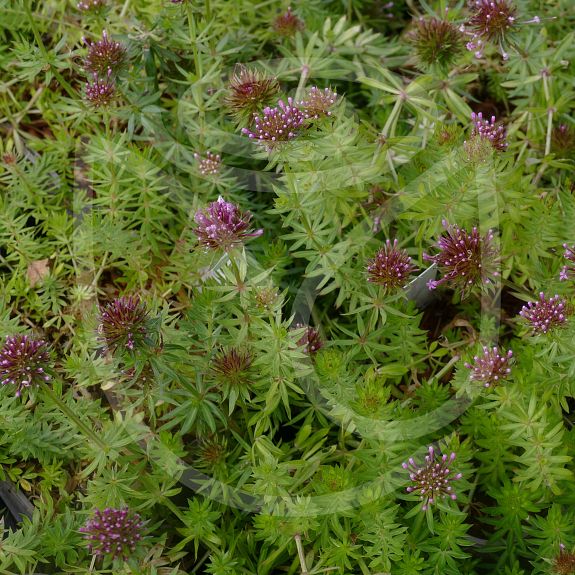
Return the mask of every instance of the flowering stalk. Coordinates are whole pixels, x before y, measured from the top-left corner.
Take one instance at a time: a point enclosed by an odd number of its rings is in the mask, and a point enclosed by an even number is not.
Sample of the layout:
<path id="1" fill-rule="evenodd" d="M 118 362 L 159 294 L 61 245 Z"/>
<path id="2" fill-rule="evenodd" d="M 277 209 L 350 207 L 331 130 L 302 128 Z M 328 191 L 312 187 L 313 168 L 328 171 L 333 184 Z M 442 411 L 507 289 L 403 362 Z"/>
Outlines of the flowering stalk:
<path id="1" fill-rule="evenodd" d="M 458 499 L 451 484 L 453 481 L 458 480 L 462 477 L 461 473 L 454 474 L 452 470 L 448 467 L 456 458 L 456 454 L 452 452 L 449 457 L 445 454 L 440 457 L 436 454 L 433 446 L 429 446 L 428 453 L 425 457 L 425 464 L 421 466 L 417 465 L 413 458 L 409 458 L 408 463 L 402 463 L 402 467 L 409 472 L 409 476 L 413 484 L 406 488 L 408 493 L 418 493 L 423 503 L 422 510 L 425 511 L 440 498 L 448 497 L 453 500 Z"/>

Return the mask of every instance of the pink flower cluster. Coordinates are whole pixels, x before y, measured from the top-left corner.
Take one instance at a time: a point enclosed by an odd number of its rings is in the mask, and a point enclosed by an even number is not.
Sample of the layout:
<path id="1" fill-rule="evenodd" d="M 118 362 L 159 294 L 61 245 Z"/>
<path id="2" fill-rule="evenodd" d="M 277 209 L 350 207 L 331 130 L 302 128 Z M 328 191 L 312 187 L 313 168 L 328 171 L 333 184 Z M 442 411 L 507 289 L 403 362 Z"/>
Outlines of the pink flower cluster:
<path id="1" fill-rule="evenodd" d="M 403 287 L 408 280 L 415 267 L 412 263 L 411 259 L 406 250 L 398 249 L 398 239 L 394 240 L 393 244 L 388 239 L 383 247 L 379 249 L 374 258 L 368 261 L 367 267 L 368 277 L 368 281 L 380 285 L 387 290 Z"/>
<path id="2" fill-rule="evenodd" d="M 461 479 L 462 473 L 455 474 L 449 467 L 456 457 L 456 454 L 452 452 L 449 457 L 445 454 L 440 457 L 436 454 L 433 446 L 429 446 L 428 453 L 425 457 L 425 463 L 420 466 L 416 464 L 413 458 L 409 458 L 408 463 L 402 463 L 402 467 L 409 472 L 409 476 L 412 483 L 407 489 L 407 493 L 417 493 L 423 502 L 422 509 L 424 512 L 439 499 L 444 499 L 446 496 L 453 500 L 458 499 L 451 485 L 453 481 Z"/>
<path id="3" fill-rule="evenodd" d="M 291 98 L 287 98 L 287 103 L 280 99 L 276 107 L 266 106 L 261 114 L 253 113 L 253 128 L 242 128 L 242 133 L 250 138 L 261 142 L 270 150 L 279 142 L 289 141 L 297 136 L 306 126 L 306 120 L 313 120 L 332 115 L 332 109 L 337 101 L 337 94 L 328 88 L 321 90 L 315 86 L 310 88 L 306 96 L 303 100 L 296 102 Z"/>
<path id="4" fill-rule="evenodd" d="M 482 356 L 474 356 L 474 364 L 464 363 L 465 367 L 472 370 L 471 379 L 482 382 L 485 387 L 490 387 L 505 378 L 510 374 L 511 370 L 508 364 L 514 353 L 510 350 L 503 356 L 497 347 L 488 348 L 484 346 Z"/>
<path id="5" fill-rule="evenodd" d="M 204 158 L 198 153 L 194 153 L 194 157 L 198 163 L 198 169 L 201 175 L 205 176 L 216 175 L 219 173 L 221 166 L 221 159 L 220 155 L 214 154 L 209 150 Z"/>
<path id="6" fill-rule="evenodd" d="M 534 302 L 530 301 L 523 307 L 519 313 L 530 325 L 534 335 L 545 334 L 555 328 L 564 326 L 567 322 L 567 304 L 565 300 L 558 295 L 546 299 L 545 294 L 541 291 L 539 295 L 539 300 Z"/>
<path id="7" fill-rule="evenodd" d="M 198 237 L 200 244 L 210 249 L 222 249 L 227 251 L 239 245 L 248 238 L 260 236 L 263 232 L 262 228 L 253 232 L 249 229 L 252 216 L 249 212 L 241 212 L 236 205 L 226 201 L 220 196 L 217 201 L 210 203 L 207 208 L 197 211 L 195 215 L 196 227 L 195 232 Z"/>
<path id="8" fill-rule="evenodd" d="M 109 556 L 113 559 L 127 560 L 136 549 L 136 545 L 142 540 L 142 530 L 144 523 L 137 513 L 131 513 L 126 506 L 120 509 L 108 508 L 101 510 L 96 509 L 93 517 L 79 530 L 84 534 L 89 550 L 96 556 Z"/>
<path id="9" fill-rule="evenodd" d="M 3 385 L 16 385 L 15 395 L 20 396 L 23 388 L 38 385 L 51 379 L 46 371 L 49 367 L 50 359 L 47 343 L 40 339 L 33 339 L 26 335 L 7 336 L 4 346 L 0 350 L 0 380 Z"/>
<path id="10" fill-rule="evenodd" d="M 496 268 L 499 260 L 499 252 L 493 244 L 494 236 L 491 229 L 482 237 L 475 226 L 470 233 L 456 225 L 450 225 L 444 219 L 443 224 L 447 232 L 439 240 L 437 246 L 440 251 L 437 255 L 431 256 L 423 253 L 424 260 L 436 263 L 443 274 L 442 278 L 438 280 L 429 280 L 428 285 L 429 289 L 435 289 L 441 284 L 449 282 L 459 287 L 463 296 L 474 286 L 485 284 L 491 284 L 499 274 Z"/>
<path id="11" fill-rule="evenodd" d="M 471 117 L 473 124 L 472 132 L 471 136 L 480 138 L 489 141 L 493 148 L 499 151 L 504 151 L 508 145 L 506 141 L 506 128 L 500 124 L 496 124 L 496 119 L 493 115 L 490 120 L 484 119 L 481 112 L 477 114 L 472 113 Z"/>

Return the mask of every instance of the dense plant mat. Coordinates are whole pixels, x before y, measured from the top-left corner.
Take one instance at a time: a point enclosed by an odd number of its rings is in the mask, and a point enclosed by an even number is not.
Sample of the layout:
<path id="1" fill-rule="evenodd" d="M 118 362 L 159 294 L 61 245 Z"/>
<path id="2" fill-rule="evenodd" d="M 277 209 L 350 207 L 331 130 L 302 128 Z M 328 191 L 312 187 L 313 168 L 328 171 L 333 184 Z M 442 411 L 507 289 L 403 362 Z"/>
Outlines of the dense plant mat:
<path id="1" fill-rule="evenodd" d="M 330 573 L 366 575 L 575 574 L 575 339 L 575 72 L 574 10 L 572 0 L 381 1 L 377 0 L 226 1 L 108 0 L 9 0 L 2 3 L 0 71 L 0 574 L 64 573 L 260 575 Z"/>

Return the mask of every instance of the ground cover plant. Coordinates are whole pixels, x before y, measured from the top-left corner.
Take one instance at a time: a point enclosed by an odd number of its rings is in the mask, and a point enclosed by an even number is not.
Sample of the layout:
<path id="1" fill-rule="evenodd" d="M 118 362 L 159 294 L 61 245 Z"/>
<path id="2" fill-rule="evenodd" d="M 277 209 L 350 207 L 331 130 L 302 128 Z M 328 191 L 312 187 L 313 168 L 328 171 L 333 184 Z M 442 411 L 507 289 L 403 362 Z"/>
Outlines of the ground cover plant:
<path id="1" fill-rule="evenodd" d="M 93 573 L 255 575 L 331 573 L 364 574 L 575 574 L 575 230 L 574 14 L 572 0 L 406 0 L 263 0 L 82 0 L 2 1 L 0 67 L 0 574 Z"/>

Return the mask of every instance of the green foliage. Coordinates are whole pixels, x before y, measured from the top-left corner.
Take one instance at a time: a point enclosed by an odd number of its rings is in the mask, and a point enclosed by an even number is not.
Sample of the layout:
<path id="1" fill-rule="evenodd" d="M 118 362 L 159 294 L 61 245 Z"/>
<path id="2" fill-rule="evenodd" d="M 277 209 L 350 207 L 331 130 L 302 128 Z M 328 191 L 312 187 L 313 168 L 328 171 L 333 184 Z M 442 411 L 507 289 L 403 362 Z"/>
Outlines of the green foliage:
<path id="1" fill-rule="evenodd" d="M 16 396 L 11 382 L 0 386 L 0 480 L 22 491 L 34 508 L 14 529 L 7 510 L 1 524 L 0 573 L 245 574 L 444 575 L 551 573 L 560 550 L 575 551 L 574 483 L 575 330 L 573 277 L 560 281 L 565 243 L 573 246 L 575 124 L 573 19 L 570 0 L 520 2 L 507 61 L 491 46 L 476 60 L 457 29 L 469 19 L 471 4 L 421 1 L 388 3 L 371 0 L 293 1 L 290 8 L 305 25 L 282 37 L 273 25 L 290 3 L 223 0 L 107 3 L 98 11 L 82 10 L 63 0 L 2 2 L 0 6 L 0 338 L 22 333 L 48 341 L 51 352 L 50 382 Z M 241 133 L 250 118 L 229 108 L 229 81 L 239 63 L 278 83 L 281 99 L 304 100 L 311 85 L 338 92 L 329 114 L 306 119 L 297 136 L 266 148 Z M 437 252 L 445 221 L 465 229 L 492 230 L 501 261 L 494 284 L 474 287 L 466 299 L 448 283 L 430 291 L 426 282 L 441 277 L 425 257 Z M 127 507 L 142 516 L 144 538 L 126 561 L 93 558 L 80 530 L 96 509 Z M 227 251 L 207 249 L 198 243 L 196 213 L 221 197 L 253 215 L 250 229 L 264 232 Z M 96 109 L 86 98 L 85 38 L 96 42 L 104 32 L 127 48 L 128 65 L 115 79 L 115 100 Z M 139 297 L 147 309 L 145 347 L 110 349 L 101 328 L 103 307 L 122 295 Z M 391 293 L 368 280 L 367 263 L 388 239 L 407 251 L 415 268 L 406 288 Z M 450 489 L 423 511 L 420 490 L 402 463 L 424 468 L 429 445 L 449 459 Z M 567 325 L 536 336 L 517 312 L 541 292 L 566 298 Z M 484 384 L 469 368 L 485 346 L 514 351 L 507 377 Z M 472 135 L 471 110 L 506 125 L 508 149 L 501 151 Z M 448 43 L 441 44 L 439 27 L 413 37 L 419 21 L 448 20 Z M 222 157 L 216 173 L 207 173 L 200 162 L 209 151 Z"/>

